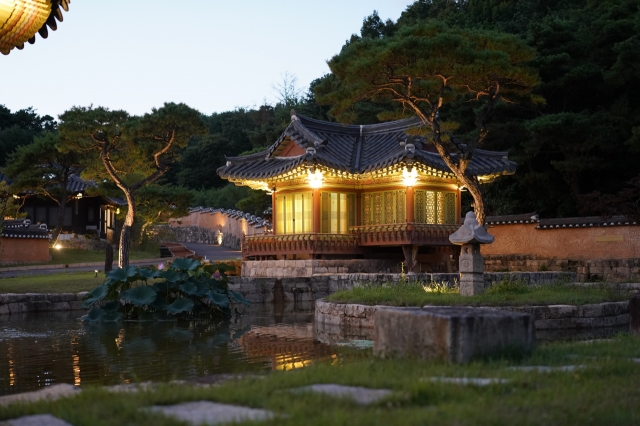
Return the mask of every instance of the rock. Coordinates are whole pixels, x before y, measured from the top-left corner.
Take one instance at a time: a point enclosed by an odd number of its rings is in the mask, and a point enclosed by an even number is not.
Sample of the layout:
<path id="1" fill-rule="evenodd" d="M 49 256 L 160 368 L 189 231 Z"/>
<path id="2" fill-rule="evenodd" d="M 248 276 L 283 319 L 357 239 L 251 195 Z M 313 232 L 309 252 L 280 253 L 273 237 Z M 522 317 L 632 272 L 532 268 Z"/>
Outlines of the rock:
<path id="1" fill-rule="evenodd" d="M 250 420 L 265 420 L 273 418 L 274 414 L 270 411 L 226 404 L 215 403 L 207 401 L 198 401 L 166 406 L 154 406 L 148 409 L 151 411 L 169 416 L 192 425 L 210 425 L 222 423 L 240 422 Z"/>
<path id="2" fill-rule="evenodd" d="M 81 390 L 77 387 L 69 384 L 59 384 L 48 386 L 36 391 L 10 395 L 0 397 L 0 406 L 6 406 L 18 402 L 35 402 L 43 400 L 47 400 L 52 401 L 60 398 L 74 396 L 79 394 Z"/>
<path id="3" fill-rule="evenodd" d="M 392 390 L 384 389 L 373 389 L 362 387 L 347 386 L 334 384 L 315 384 L 291 390 L 294 392 L 311 392 L 325 394 L 339 398 L 347 398 L 352 400 L 361 405 L 368 405 L 379 401 L 393 394 Z"/>
<path id="4" fill-rule="evenodd" d="M 637 293 L 630 299 L 629 306 L 630 328 L 630 333 L 636 335 L 640 335 L 640 293 Z"/>
<path id="5" fill-rule="evenodd" d="M 8 420 L 2 423 L 3 425 L 12 426 L 73 426 L 68 423 L 60 419 L 49 414 L 42 414 L 38 415 L 33 415 L 21 417 L 16 419 Z"/>
<path id="6" fill-rule="evenodd" d="M 529 314 L 504 311 L 462 307 L 424 307 L 426 308 L 406 309 L 388 308 L 379 310 L 375 313 L 374 344 L 374 354 L 384 357 L 396 356 L 405 357 L 416 357 L 424 359 L 442 359 L 454 363 L 465 363 L 478 356 L 492 355 L 507 351 L 531 352 L 535 345 L 535 328 L 533 315 Z"/>

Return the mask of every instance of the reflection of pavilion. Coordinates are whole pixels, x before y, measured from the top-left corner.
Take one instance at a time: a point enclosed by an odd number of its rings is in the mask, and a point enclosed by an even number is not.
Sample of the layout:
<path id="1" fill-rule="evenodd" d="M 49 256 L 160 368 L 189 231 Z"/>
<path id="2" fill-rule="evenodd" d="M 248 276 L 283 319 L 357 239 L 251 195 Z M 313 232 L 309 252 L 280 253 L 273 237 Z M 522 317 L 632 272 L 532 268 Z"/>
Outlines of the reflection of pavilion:
<path id="1" fill-rule="evenodd" d="M 314 360 L 334 356 L 330 346 L 314 340 L 313 324 L 301 325 L 284 325 L 253 327 L 250 331 L 240 337 L 239 342 L 243 350 L 249 358 L 267 358 L 271 360 L 273 370 L 286 370 L 303 367 L 311 364 Z"/>

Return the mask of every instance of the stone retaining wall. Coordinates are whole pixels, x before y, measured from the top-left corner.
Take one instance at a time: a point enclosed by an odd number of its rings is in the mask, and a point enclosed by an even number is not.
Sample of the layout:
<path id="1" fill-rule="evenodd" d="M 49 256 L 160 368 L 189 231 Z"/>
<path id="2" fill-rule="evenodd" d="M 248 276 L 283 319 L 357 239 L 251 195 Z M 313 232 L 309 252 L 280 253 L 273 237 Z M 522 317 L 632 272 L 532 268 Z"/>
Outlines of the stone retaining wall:
<path id="1" fill-rule="evenodd" d="M 321 274 L 342 274 L 365 273 L 384 273 L 394 271 L 398 265 L 397 261 L 382 259 L 355 259 L 351 260 L 343 259 L 338 260 L 277 260 L 243 261 L 243 277 L 274 278 L 309 277 Z"/>
<path id="2" fill-rule="evenodd" d="M 219 231 L 196 226 L 172 227 L 163 226 L 162 228 L 163 232 L 168 233 L 178 242 L 196 243 L 209 244 L 219 244 Z"/>
<path id="3" fill-rule="evenodd" d="M 319 299 L 341 290 L 345 290 L 360 286 L 364 283 L 371 285 L 379 285 L 401 281 L 401 274 L 344 273 L 315 275 L 310 277 L 278 278 L 246 277 L 245 272 L 248 262 L 242 262 L 242 277 L 230 277 L 231 288 L 242 293 L 251 303 L 271 303 L 276 300 L 287 301 L 311 301 Z M 533 273 L 522 272 L 518 273 L 497 273 L 485 274 L 485 287 L 489 286 L 494 282 L 499 282 L 503 280 L 516 280 L 530 285 L 539 284 L 547 284 L 562 281 L 575 281 L 575 273 L 553 272 L 539 272 Z M 439 273 L 421 273 L 412 275 L 405 275 L 406 280 L 413 281 L 445 283 L 450 286 L 458 280 L 459 274 Z M 290 260 L 285 262 L 307 262 Z"/>
<path id="4" fill-rule="evenodd" d="M 640 259 L 610 259 L 588 260 L 575 260 L 537 255 L 508 255 L 484 255 L 485 261 L 485 268 L 486 272 L 501 271 L 538 271 L 542 270 L 553 271 L 568 271 L 576 273 L 578 281 L 640 281 Z"/>
<path id="5" fill-rule="evenodd" d="M 582 305 L 516 306 L 482 307 L 486 309 L 497 309 L 534 314 L 536 330 L 578 329 L 623 326 L 629 326 L 629 301 Z M 374 329 L 374 315 L 377 310 L 387 308 L 389 306 L 377 305 L 373 306 L 356 304 L 342 304 L 316 300 L 315 322 L 354 329 Z"/>
<path id="6" fill-rule="evenodd" d="M 82 300 L 86 293 L 85 291 L 77 294 L 70 293 L 50 294 L 40 294 L 32 293 L 20 294 L 8 293 L 0 294 L 0 315 L 8 315 L 20 313 L 51 311 L 64 311 L 85 309 L 82 306 Z"/>

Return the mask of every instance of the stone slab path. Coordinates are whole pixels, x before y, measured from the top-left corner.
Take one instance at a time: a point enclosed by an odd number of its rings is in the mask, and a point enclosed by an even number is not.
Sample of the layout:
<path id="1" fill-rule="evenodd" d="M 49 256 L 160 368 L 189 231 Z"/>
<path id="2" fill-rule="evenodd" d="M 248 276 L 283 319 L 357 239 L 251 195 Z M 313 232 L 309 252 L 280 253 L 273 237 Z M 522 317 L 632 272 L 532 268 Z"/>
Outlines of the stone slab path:
<path id="1" fill-rule="evenodd" d="M 504 384 L 510 381 L 506 379 L 492 378 L 466 378 L 444 377 L 430 377 L 421 380 L 427 381 L 460 385 L 487 386 L 495 384 Z"/>
<path id="2" fill-rule="evenodd" d="M 362 387 L 347 386 L 334 384 L 316 384 L 294 389 L 291 391 L 296 393 L 305 392 L 319 393 L 341 398 L 348 398 L 362 405 L 368 405 L 379 401 L 393 394 L 392 390 L 384 389 L 374 389 Z"/>
<path id="3" fill-rule="evenodd" d="M 2 422 L 0 422 L 0 426 L 73 426 L 68 423 L 58 418 L 48 414 L 44 414 L 40 415 L 34 415 L 26 416 Z"/>
<path id="4" fill-rule="evenodd" d="M 79 387 L 68 384 L 60 383 L 62 384 L 51 385 L 37 391 L 29 392 L 18 394 L 4 396 L 0 397 L 0 406 L 6 406 L 13 403 L 20 402 L 36 402 L 42 400 L 48 400 L 52 401 L 60 398 L 78 395 L 81 391 Z"/>
<path id="5" fill-rule="evenodd" d="M 265 420 L 273 418 L 274 414 L 270 411 L 226 404 L 216 403 L 205 401 L 199 401 L 165 406 L 155 406 L 145 409 L 154 412 L 163 414 L 177 419 L 193 425 L 213 425 L 221 423 L 239 422 L 249 420 Z"/>

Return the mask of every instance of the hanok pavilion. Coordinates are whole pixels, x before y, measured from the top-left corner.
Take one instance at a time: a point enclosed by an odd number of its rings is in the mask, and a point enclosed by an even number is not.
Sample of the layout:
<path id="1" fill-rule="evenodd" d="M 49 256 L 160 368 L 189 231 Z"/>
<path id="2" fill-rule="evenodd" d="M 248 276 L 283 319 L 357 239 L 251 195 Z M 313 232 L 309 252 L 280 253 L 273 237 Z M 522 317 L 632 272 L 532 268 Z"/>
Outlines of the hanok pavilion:
<path id="1" fill-rule="evenodd" d="M 228 157 L 226 165 L 217 169 L 220 176 L 236 184 L 272 193 L 273 219 L 273 234 L 244 237 L 242 251 L 244 260 L 289 259 L 397 259 L 397 263 L 405 261 L 405 271 L 452 271 L 457 265 L 457 248 L 449 242 L 448 236 L 457 230 L 461 221 L 461 186 L 435 149 L 421 137 L 411 136 L 406 132 L 420 124 L 419 119 L 408 119 L 371 125 L 346 125 L 321 121 L 298 115 L 292 110 L 291 123 L 277 141 L 265 151 L 238 157 Z M 517 164 L 507 159 L 507 153 L 477 150 L 467 170 L 482 182 L 492 182 L 497 176 L 513 174 Z"/>

